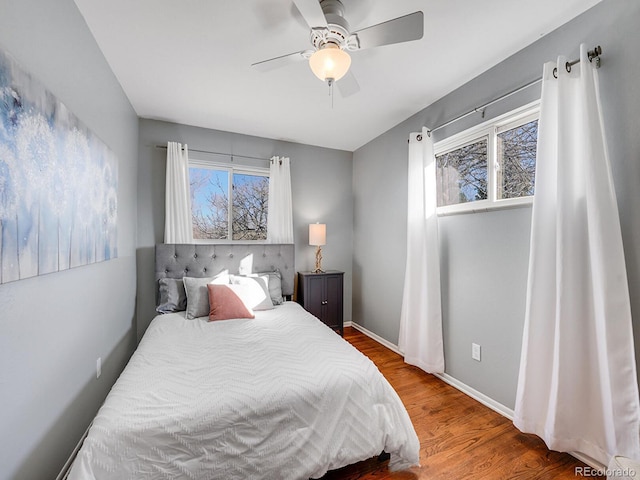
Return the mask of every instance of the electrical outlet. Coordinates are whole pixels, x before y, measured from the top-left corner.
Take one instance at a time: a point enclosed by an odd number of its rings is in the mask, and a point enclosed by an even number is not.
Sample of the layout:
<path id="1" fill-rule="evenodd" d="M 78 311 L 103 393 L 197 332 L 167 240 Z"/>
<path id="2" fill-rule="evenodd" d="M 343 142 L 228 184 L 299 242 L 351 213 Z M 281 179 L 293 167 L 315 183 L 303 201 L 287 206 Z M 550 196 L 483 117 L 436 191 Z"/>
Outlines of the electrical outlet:
<path id="1" fill-rule="evenodd" d="M 99 378 L 101 375 L 101 357 L 98 357 L 96 363 L 96 378 Z"/>
<path id="2" fill-rule="evenodd" d="M 480 344 L 472 343 L 472 351 L 471 355 L 473 359 L 479 362 L 481 361 L 481 348 Z"/>

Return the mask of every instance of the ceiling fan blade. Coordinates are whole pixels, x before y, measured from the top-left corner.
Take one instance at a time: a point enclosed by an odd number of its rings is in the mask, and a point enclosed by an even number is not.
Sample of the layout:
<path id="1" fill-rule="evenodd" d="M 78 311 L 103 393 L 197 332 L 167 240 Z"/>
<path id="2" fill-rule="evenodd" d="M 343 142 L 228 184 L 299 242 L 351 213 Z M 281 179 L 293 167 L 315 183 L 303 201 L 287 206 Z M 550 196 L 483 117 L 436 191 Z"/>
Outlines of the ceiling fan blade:
<path id="1" fill-rule="evenodd" d="M 358 39 L 360 49 L 363 49 L 392 44 L 421 39 L 423 35 L 424 27 L 424 16 L 422 11 L 418 11 L 398 18 L 365 28 L 354 33 Z"/>
<path id="2" fill-rule="evenodd" d="M 312 50 L 305 50 L 265 60 L 253 64 L 250 66 L 259 71 L 264 72 L 270 71 L 281 67 L 307 59 L 313 52 Z"/>
<path id="3" fill-rule="evenodd" d="M 292 0 L 310 28 L 327 27 L 327 21 L 318 0 Z"/>
<path id="4" fill-rule="evenodd" d="M 360 91 L 360 87 L 354 75 L 350 69 L 340 80 L 336 81 L 337 87 L 342 97 L 346 98 Z"/>

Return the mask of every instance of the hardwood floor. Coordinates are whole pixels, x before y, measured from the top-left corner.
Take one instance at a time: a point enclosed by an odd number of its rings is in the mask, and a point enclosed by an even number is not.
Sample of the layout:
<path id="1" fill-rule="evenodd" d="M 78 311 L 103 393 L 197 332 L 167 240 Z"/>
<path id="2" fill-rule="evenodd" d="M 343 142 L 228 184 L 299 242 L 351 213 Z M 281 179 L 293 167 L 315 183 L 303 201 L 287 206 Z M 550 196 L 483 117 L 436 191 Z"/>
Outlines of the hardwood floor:
<path id="1" fill-rule="evenodd" d="M 412 420 L 421 444 L 420 460 L 421 466 L 402 472 L 388 472 L 388 461 L 369 460 L 328 473 L 323 480 L 382 479 L 412 480 L 423 479 L 485 479 L 489 480 L 534 479 L 574 479 L 582 477 L 575 467 L 589 468 L 568 454 L 549 451 L 538 437 L 521 433 L 513 425 L 511 421 L 435 377 L 404 363 L 400 356 L 349 326 L 344 333 L 345 338 L 373 361 L 396 390 L 404 403 Z"/>

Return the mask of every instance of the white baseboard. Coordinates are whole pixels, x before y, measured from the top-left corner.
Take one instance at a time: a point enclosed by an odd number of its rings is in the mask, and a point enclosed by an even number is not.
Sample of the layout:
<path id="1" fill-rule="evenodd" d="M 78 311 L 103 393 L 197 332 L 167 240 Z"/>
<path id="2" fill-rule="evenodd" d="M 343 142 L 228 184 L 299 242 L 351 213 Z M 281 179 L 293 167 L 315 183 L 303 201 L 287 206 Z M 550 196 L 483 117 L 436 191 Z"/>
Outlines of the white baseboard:
<path id="1" fill-rule="evenodd" d="M 484 405 L 512 421 L 514 417 L 514 411 L 493 399 L 449 375 L 445 373 L 443 374 L 433 374 L 438 378 Z M 397 346 L 356 323 L 351 321 L 345 323 L 345 326 L 350 326 L 358 330 L 372 339 L 396 353 L 402 355 Z M 581 461 L 596 470 L 603 471 L 606 467 L 595 460 L 583 454 L 576 452 L 568 452 L 575 458 Z"/>
<path id="2" fill-rule="evenodd" d="M 445 373 L 441 374 L 433 374 L 438 378 L 474 399 L 484 405 L 493 410 L 512 421 L 513 421 L 514 415 L 513 410 L 471 387 L 449 375 Z"/>
<path id="3" fill-rule="evenodd" d="M 578 452 L 569 452 L 573 457 L 581 461 L 599 472 L 605 472 L 608 467 L 586 455 Z"/>
<path id="4" fill-rule="evenodd" d="M 392 343 L 370 331 L 358 324 L 354 322 L 347 322 L 344 326 L 350 326 L 361 332 L 372 339 L 386 347 L 391 350 L 395 353 L 402 355 L 402 354 L 396 345 Z"/>

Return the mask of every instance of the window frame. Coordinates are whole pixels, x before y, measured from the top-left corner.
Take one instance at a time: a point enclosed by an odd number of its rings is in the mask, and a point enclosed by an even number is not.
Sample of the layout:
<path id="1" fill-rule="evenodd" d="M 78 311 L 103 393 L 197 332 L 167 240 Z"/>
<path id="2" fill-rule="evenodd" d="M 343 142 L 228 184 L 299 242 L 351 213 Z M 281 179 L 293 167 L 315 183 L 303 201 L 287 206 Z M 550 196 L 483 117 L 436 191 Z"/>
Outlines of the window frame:
<path id="1" fill-rule="evenodd" d="M 233 217 L 233 176 L 234 174 L 270 177 L 270 169 L 266 167 L 238 165 L 195 158 L 189 158 L 188 167 L 189 169 L 193 168 L 226 171 L 229 192 L 228 196 L 227 221 L 227 238 L 223 239 L 199 239 L 193 238 L 193 243 L 198 244 L 218 244 L 249 243 L 256 244 L 267 243 L 267 239 L 259 240 L 234 240 L 232 227 Z M 193 218 L 193 212 L 191 212 L 191 218 Z"/>
<path id="2" fill-rule="evenodd" d="M 540 100 L 530 103 L 434 143 L 434 157 L 456 150 L 472 143 L 487 139 L 487 199 L 442 206 L 438 206 L 436 211 L 439 216 L 462 213 L 475 213 L 501 209 L 519 207 L 531 205 L 533 201 L 533 196 L 529 196 L 504 199 L 497 199 L 497 193 L 498 189 L 497 182 L 499 164 L 498 159 L 498 146 L 497 135 L 503 132 L 539 119 L 540 109 Z"/>
<path id="3" fill-rule="evenodd" d="M 467 205 L 471 204 L 475 205 L 479 204 L 483 204 L 488 201 L 490 193 L 490 187 L 491 179 L 489 175 L 490 167 L 489 169 L 490 152 L 492 145 L 490 135 L 486 132 L 479 131 L 478 135 L 469 135 L 461 136 L 459 142 L 458 142 L 435 154 L 435 145 L 434 148 L 434 156 L 446 154 L 473 144 L 480 143 L 486 140 L 487 148 L 487 199 L 480 200 L 476 200 L 469 202 L 462 202 L 454 204 L 437 207 L 445 209 L 452 207 L 457 207 L 461 205 Z M 436 161 L 436 173 L 438 169 L 437 164 L 437 158 Z"/>

